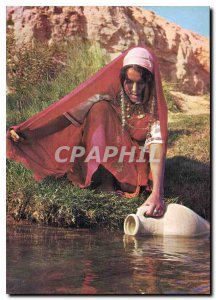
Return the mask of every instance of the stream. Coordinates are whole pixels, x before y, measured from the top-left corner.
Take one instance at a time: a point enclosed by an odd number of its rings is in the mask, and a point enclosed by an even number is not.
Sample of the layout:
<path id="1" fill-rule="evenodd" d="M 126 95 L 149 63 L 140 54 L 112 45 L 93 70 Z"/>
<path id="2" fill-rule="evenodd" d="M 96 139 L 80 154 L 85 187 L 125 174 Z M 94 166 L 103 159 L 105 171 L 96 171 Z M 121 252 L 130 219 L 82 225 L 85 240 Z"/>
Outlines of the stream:
<path id="1" fill-rule="evenodd" d="M 125 236 L 121 231 L 113 232 L 104 230 L 96 231 L 85 229 L 58 228 L 38 225 L 12 224 L 7 226 L 7 293 L 16 295 L 23 294 L 83 294 L 120 295 L 155 294 L 159 295 L 170 294 L 176 295 L 181 294 L 210 294 L 210 240 L 206 238 L 195 239 L 171 237 L 139 237 Z"/>

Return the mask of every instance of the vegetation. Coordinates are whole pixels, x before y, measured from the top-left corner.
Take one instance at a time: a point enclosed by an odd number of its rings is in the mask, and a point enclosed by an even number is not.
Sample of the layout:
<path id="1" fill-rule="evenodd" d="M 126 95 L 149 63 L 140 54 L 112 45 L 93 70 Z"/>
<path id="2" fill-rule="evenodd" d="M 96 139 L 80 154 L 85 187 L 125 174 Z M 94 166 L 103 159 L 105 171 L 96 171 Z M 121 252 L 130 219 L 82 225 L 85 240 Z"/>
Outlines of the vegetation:
<path id="1" fill-rule="evenodd" d="M 20 123 L 28 118 L 64 96 L 81 83 L 99 70 L 103 66 L 107 63 L 109 57 L 103 54 L 98 44 L 87 42 L 83 42 L 77 39 L 72 42 L 55 44 L 49 47 L 45 44 L 39 43 L 33 48 L 29 49 L 25 47 L 20 48 L 15 47 L 12 33 L 8 33 L 7 48 L 7 84 L 8 88 L 7 105 L 7 126 L 16 123 Z"/>
<path id="2" fill-rule="evenodd" d="M 100 227 L 112 229 L 122 228 L 124 218 L 128 213 L 135 212 L 137 207 L 148 197 L 147 193 L 133 199 L 124 199 L 112 194 L 97 193 L 93 190 L 74 187 L 66 178 L 54 179 L 49 177 L 40 183 L 35 182 L 30 171 L 14 161 L 7 160 L 7 212 L 17 220 L 26 219 L 40 223 L 58 226 L 83 227 L 96 228 Z M 8 69 L 8 80 L 9 92 L 7 100 L 7 125 L 19 123 L 63 96 L 103 66 L 107 61 L 98 45 L 79 41 L 75 41 L 69 45 L 62 44 L 48 48 L 44 45 L 40 45 L 32 50 L 23 48 L 19 50 L 15 49 L 12 37 L 9 34 L 7 47 Z M 165 197 L 166 202 L 172 202 L 181 203 L 191 208 L 205 218 L 210 219 L 209 199 L 210 195 L 209 160 L 209 115 L 187 116 L 177 112 L 175 118 L 170 124 L 169 147 L 166 168 Z M 166 99 L 168 97 L 169 108 L 175 107 L 175 112 L 180 111 L 172 104 L 172 100 L 168 84 L 164 82 Z"/>
<path id="3" fill-rule="evenodd" d="M 169 82 L 165 81 L 164 80 L 162 84 L 163 88 L 164 96 L 165 96 L 168 108 L 169 111 L 173 113 L 181 112 L 182 110 L 181 104 L 179 100 L 171 94 L 171 90 L 175 89 L 175 86 L 171 85 Z"/>
<path id="4" fill-rule="evenodd" d="M 209 115 L 193 115 L 175 114 L 175 120 L 169 124 L 169 132 L 168 149 L 166 167 L 166 179 L 165 188 L 166 194 L 170 197 L 177 197 L 179 202 L 189 207 L 202 216 L 210 221 L 210 128 L 209 126 L 210 122 Z"/>

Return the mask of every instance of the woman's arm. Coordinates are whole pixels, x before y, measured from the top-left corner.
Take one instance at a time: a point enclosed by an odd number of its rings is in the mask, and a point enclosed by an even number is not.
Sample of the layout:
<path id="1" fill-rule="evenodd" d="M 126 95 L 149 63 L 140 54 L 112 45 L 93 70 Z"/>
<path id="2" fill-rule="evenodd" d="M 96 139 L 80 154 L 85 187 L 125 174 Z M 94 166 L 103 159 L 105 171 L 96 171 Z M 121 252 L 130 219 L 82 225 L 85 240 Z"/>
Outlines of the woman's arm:
<path id="1" fill-rule="evenodd" d="M 64 115 L 61 115 L 54 120 L 41 127 L 36 129 L 23 131 L 22 133 L 16 132 L 12 127 L 10 130 L 10 135 L 11 139 L 15 142 L 20 142 L 24 140 L 30 141 L 31 140 L 45 137 L 47 136 L 63 129 L 72 124 L 71 123 Z"/>
<path id="2" fill-rule="evenodd" d="M 88 99 L 85 103 L 82 103 L 75 108 L 70 110 L 66 112 L 62 115 L 58 117 L 54 120 L 50 122 L 39 128 L 31 130 L 27 130 L 22 132 L 21 133 L 17 131 L 17 133 L 12 127 L 10 130 L 10 135 L 11 139 L 15 142 L 19 142 L 25 140 L 29 141 L 34 139 L 46 137 L 47 136 L 63 129 L 72 124 L 75 126 L 80 126 L 83 122 L 86 116 L 86 115 L 91 108 L 93 104 L 99 102 L 97 101 L 105 100 L 109 101 L 112 99 L 110 95 L 104 95 L 96 94 Z"/>
<path id="3" fill-rule="evenodd" d="M 164 213 L 165 208 L 163 200 L 164 188 L 164 178 L 165 158 L 166 156 L 163 144 L 157 143 L 153 143 L 149 145 L 150 157 L 150 166 L 152 174 L 153 184 L 153 189 L 151 194 L 148 198 L 144 203 L 143 205 L 145 206 L 149 206 L 149 208 L 146 213 L 146 215 L 151 216 L 156 216 L 158 217 L 163 215 Z"/>

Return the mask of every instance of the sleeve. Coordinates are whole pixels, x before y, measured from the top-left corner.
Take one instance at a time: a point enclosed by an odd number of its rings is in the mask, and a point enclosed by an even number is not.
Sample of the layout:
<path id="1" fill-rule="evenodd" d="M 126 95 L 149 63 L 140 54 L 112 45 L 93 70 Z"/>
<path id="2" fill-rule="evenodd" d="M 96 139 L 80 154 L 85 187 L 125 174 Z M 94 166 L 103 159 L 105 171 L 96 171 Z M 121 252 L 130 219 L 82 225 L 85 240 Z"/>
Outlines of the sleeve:
<path id="1" fill-rule="evenodd" d="M 79 127 L 84 121 L 88 113 L 92 106 L 98 102 L 103 100 L 107 101 L 111 101 L 112 99 L 113 98 L 109 95 L 108 94 L 106 95 L 95 94 L 95 95 L 91 97 L 85 102 L 69 110 L 63 114 L 67 120 L 73 124 L 74 126 Z"/>
<path id="2" fill-rule="evenodd" d="M 19 135 L 25 139 L 30 140 L 34 139 L 43 138 L 51 134 L 53 134 L 65 128 L 70 125 L 71 125 L 71 123 L 63 114 L 55 119 L 49 122 L 43 126 L 35 129 L 29 130 L 29 129 L 21 133 L 18 131 L 16 131 Z M 12 127 L 9 129 L 13 129 Z"/>
<path id="3" fill-rule="evenodd" d="M 77 127 L 78 127 L 83 123 L 88 112 L 91 109 L 92 105 L 102 100 L 109 100 L 112 98 L 108 95 L 101 95 L 97 94 L 92 97 L 88 99 L 85 103 L 82 103 L 76 107 L 69 110 L 53 120 L 44 125 L 44 126 L 33 129 L 28 129 L 22 132 L 22 133 L 17 131 L 18 134 L 25 139 L 30 140 L 41 138 L 43 138 L 51 134 L 53 134 L 71 125 L 71 124 Z M 12 127 L 11 126 L 10 130 L 14 128 Z"/>
<path id="4" fill-rule="evenodd" d="M 73 115 L 73 112 L 69 110 L 70 111 L 66 112 L 63 114 L 66 119 L 71 122 L 74 126 L 79 127 L 81 125 L 81 121 L 77 118 L 75 117 L 77 116 Z"/>
<path id="5" fill-rule="evenodd" d="M 157 143 L 157 144 L 161 144 L 163 143 L 161 133 L 160 125 L 160 121 L 158 120 L 151 125 L 150 130 L 147 136 L 145 143 L 145 151 L 148 152 L 149 152 L 149 148 L 150 144 Z"/>

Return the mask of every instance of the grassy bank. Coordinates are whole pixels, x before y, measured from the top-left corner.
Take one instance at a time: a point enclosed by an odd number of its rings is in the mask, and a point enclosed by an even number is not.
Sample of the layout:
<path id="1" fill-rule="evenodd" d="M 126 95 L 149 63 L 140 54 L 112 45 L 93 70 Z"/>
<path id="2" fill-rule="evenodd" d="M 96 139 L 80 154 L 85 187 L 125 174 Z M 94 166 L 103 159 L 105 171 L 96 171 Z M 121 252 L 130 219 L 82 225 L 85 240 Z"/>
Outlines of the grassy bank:
<path id="1" fill-rule="evenodd" d="M 17 220 L 27 219 L 35 222 L 58 226 L 83 227 L 97 228 L 122 229 L 123 221 L 128 213 L 135 212 L 137 207 L 147 198 L 147 193 L 133 199 L 126 199 L 113 195 L 101 193 L 97 193 L 93 190 L 74 187 L 66 178 L 57 179 L 49 178 L 40 183 L 35 182 L 30 171 L 25 169 L 22 165 L 12 161 L 7 161 L 7 213 L 11 215 Z M 166 165 L 165 196 L 167 202 L 181 203 L 191 208 L 205 218 L 210 219 L 209 154 L 209 115 L 186 116 L 181 113 L 175 113 L 169 128 L 169 147 Z M 11 84 L 15 90 L 7 96 L 7 125 L 19 123 L 35 113 L 66 94 L 77 85 L 94 73 L 105 64 L 107 59 L 96 44 L 82 44 L 78 43 L 68 48 L 62 48 L 61 57 L 56 56 L 59 52 L 49 50 L 40 55 L 40 60 L 49 61 L 56 57 L 61 61 L 52 72 L 50 77 L 50 70 L 43 65 L 44 71 L 42 76 L 36 80 L 23 80 L 22 76 L 14 83 L 16 73 L 19 74 L 21 67 L 29 72 L 28 68 L 31 64 L 31 60 L 37 56 L 35 52 L 30 57 L 28 63 L 23 66 L 16 65 L 15 73 L 9 70 Z M 165 90 L 166 97 L 169 97 L 170 108 L 174 107 L 173 111 L 177 112 L 178 108 L 173 102 L 167 86 Z M 31 68 L 31 78 L 39 71 L 36 63 L 35 72 Z M 12 59 L 11 53 L 8 57 Z M 23 55 L 27 55 L 24 50 Z"/>
<path id="2" fill-rule="evenodd" d="M 165 186 L 166 194 L 170 197 L 177 197 L 179 203 L 181 203 L 191 208 L 206 219 L 210 220 L 210 119 L 209 115 L 193 115 L 175 114 L 175 120 L 169 124 L 169 132 L 168 149 L 166 167 L 166 179 Z"/>
<path id="3" fill-rule="evenodd" d="M 125 199 L 112 195 L 102 193 L 98 194 L 93 190 L 76 188 L 65 178 L 55 180 L 49 177 L 41 183 L 35 182 L 32 178 L 31 172 L 25 169 L 23 166 L 12 161 L 7 161 L 7 210 L 16 220 L 26 219 L 45 224 L 60 226 L 83 227 L 100 227 L 112 229 L 122 228 L 124 218 L 131 212 L 135 212 L 137 207 L 147 198 L 147 194 L 131 199 Z M 166 202 L 171 203 L 171 202 L 180 203 L 189 207 L 208 220 L 210 219 L 210 190 L 209 157 L 209 116 L 205 115 L 193 116 L 183 116 L 178 116 L 177 121 L 170 124 L 170 132 L 168 156 L 166 164 L 165 197 Z"/>

